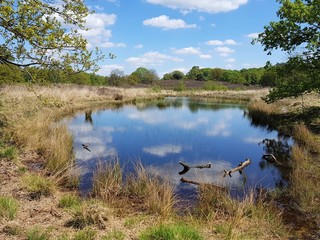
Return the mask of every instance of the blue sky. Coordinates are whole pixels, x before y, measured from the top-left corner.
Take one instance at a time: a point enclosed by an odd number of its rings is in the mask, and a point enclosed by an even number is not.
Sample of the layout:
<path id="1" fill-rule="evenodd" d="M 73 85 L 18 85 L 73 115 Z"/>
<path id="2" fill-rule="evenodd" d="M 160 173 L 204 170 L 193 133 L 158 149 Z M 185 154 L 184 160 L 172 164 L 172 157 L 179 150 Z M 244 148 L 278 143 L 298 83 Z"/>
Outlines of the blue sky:
<path id="1" fill-rule="evenodd" d="M 99 64 L 101 68 L 98 73 L 105 76 L 115 69 L 120 70 L 129 75 L 139 67 L 155 70 L 161 78 L 163 74 L 177 70 L 186 72 L 194 66 L 215 68 L 216 67 L 227 69 L 238 69 L 264 66 L 267 61 L 274 63 L 286 61 L 285 53 L 278 51 L 268 56 L 260 44 L 252 45 L 251 40 L 271 21 L 277 21 L 276 12 L 280 5 L 274 0 L 125 0 L 89 0 L 85 2 L 95 13 L 89 15 L 87 19 L 87 26 L 92 29 L 83 33 L 89 43 L 90 48 L 99 47 L 106 55 L 110 52 L 116 55 L 116 59 L 107 59 Z"/>

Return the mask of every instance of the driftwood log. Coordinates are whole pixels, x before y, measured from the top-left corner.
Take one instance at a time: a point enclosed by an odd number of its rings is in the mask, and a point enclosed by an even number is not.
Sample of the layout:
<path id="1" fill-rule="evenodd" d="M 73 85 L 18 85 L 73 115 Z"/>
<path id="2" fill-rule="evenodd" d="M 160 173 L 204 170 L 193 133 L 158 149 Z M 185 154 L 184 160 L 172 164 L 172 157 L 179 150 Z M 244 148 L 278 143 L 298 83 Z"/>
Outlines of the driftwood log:
<path id="1" fill-rule="evenodd" d="M 242 174 L 243 169 L 249 165 L 250 165 L 251 161 L 250 159 L 245 159 L 247 160 L 243 162 L 239 162 L 241 163 L 236 167 L 229 171 L 224 170 L 224 174 L 223 177 L 226 177 L 228 174 L 231 178 L 232 177 L 231 174 L 235 172 L 239 171 L 240 174 Z"/>
<path id="2" fill-rule="evenodd" d="M 211 168 L 211 163 L 205 164 L 207 165 L 203 165 L 189 166 L 189 165 L 185 163 L 180 161 L 179 164 L 180 164 L 184 167 L 182 171 L 179 172 L 179 175 L 182 175 L 186 173 L 191 169 L 189 168 L 200 168 L 198 169 L 207 168 Z"/>
<path id="3" fill-rule="evenodd" d="M 262 159 L 263 159 L 271 163 L 274 163 L 278 165 L 282 165 L 276 158 L 273 154 L 263 154 Z"/>

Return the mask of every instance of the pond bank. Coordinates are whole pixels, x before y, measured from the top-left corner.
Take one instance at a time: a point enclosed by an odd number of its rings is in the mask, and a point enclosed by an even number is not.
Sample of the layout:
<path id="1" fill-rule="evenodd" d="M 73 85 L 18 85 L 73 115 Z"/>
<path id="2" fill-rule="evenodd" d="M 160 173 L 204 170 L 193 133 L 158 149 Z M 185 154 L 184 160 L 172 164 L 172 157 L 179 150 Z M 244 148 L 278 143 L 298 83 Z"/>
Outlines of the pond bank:
<path id="1" fill-rule="evenodd" d="M 206 213 L 198 221 L 196 215 L 183 219 L 173 214 L 164 217 L 146 210 L 139 199 L 133 199 L 131 207 L 105 203 L 82 200 L 78 204 L 77 191 L 69 186 L 61 185 L 66 179 L 58 179 L 48 173 L 44 167 L 49 158 L 55 158 L 55 153 L 66 147 L 64 140 L 69 138 L 61 131 L 57 131 L 56 138 L 51 140 L 52 132 L 46 130 L 56 121 L 79 110 L 94 106 L 99 107 L 105 104 L 120 103 L 167 96 L 196 96 L 232 98 L 258 100 L 267 93 L 267 90 L 262 90 L 207 92 L 202 91 L 196 92 L 153 91 L 152 89 L 127 89 L 100 87 L 64 86 L 46 87 L 32 86 L 28 89 L 24 86 L 8 86 L 1 88 L 1 124 L 3 128 L 1 132 L 1 147 L 6 154 L 1 160 L 1 188 L 0 195 L 12 198 L 18 203 L 19 207 L 16 214 L 12 219 L 1 215 L 0 239 L 14 239 L 32 234 L 41 234 L 48 235 L 47 239 L 73 239 L 79 234 L 93 235 L 98 239 L 137 239 L 142 232 L 149 227 L 176 222 L 183 222 L 195 226 L 205 239 L 219 239 L 223 238 L 242 239 L 245 235 L 253 239 L 257 236 L 263 236 L 267 239 L 274 238 L 285 239 L 292 234 L 281 225 L 276 211 L 271 213 L 270 207 L 263 204 L 251 209 L 253 202 L 249 198 L 246 205 L 231 201 L 226 198 L 219 199 L 220 204 L 214 206 L 226 209 L 224 213 L 217 211 L 212 211 L 213 205 L 202 206 Z M 27 142 L 36 136 L 35 129 L 42 132 L 41 137 L 51 139 L 44 145 L 38 145 L 42 140 Z M 29 129 L 24 124 L 29 121 L 30 132 L 24 132 L 23 136 L 18 136 L 15 129 Z M 75 219 L 83 224 L 82 228 L 70 227 L 67 223 Z M 290 112 L 289 107 L 296 108 L 292 105 L 277 105 L 277 109 Z M 256 216 L 251 215 L 253 210 L 262 214 L 262 222 L 258 222 Z M 78 207 L 67 208 L 62 202 L 67 200 Z M 41 183 L 37 186 L 30 186 L 30 177 L 34 183 L 35 179 Z M 63 141 L 57 146 L 51 148 L 47 145 L 58 141 Z M 72 153 L 66 151 L 63 156 L 68 156 L 72 161 Z M 98 209 L 107 216 L 102 215 L 93 209 Z M 9 154 L 11 146 L 15 153 Z M 233 212 L 229 209 L 239 209 Z M 273 215 L 273 220 L 267 218 Z M 40 122 L 45 124 L 38 126 Z M 40 186 L 42 189 L 34 189 Z"/>

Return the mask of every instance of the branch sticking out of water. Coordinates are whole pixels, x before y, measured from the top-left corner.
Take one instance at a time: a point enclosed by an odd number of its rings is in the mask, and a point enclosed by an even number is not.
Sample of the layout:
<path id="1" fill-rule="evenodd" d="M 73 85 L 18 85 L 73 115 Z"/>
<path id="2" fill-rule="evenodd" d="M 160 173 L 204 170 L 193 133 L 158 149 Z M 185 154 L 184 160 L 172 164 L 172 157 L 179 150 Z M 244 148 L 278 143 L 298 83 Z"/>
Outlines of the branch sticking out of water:
<path id="1" fill-rule="evenodd" d="M 236 167 L 229 171 L 224 170 L 224 174 L 223 177 L 226 177 L 228 174 L 231 178 L 232 177 L 231 174 L 235 172 L 239 171 L 240 174 L 242 174 L 243 169 L 249 165 L 250 165 L 251 161 L 250 159 L 245 159 L 247 160 L 243 162 L 239 162 L 241 163 Z"/>
<path id="2" fill-rule="evenodd" d="M 203 165 L 189 166 L 189 165 L 185 163 L 180 161 L 179 164 L 181 164 L 184 168 L 183 170 L 179 172 L 179 175 L 182 175 L 186 173 L 191 169 L 189 168 L 200 168 L 198 169 L 207 168 L 211 168 L 211 163 L 205 164 L 207 165 Z"/>

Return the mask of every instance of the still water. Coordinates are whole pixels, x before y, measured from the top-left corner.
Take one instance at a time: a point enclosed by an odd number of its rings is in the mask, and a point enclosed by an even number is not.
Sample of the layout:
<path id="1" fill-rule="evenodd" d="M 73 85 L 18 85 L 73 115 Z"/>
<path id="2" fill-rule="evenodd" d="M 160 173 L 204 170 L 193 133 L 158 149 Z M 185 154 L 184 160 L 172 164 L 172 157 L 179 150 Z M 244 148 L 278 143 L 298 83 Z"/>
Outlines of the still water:
<path id="1" fill-rule="evenodd" d="M 189 180 L 206 183 L 212 183 L 222 186 L 230 187 L 238 192 L 251 187 L 260 187 L 271 188 L 285 184 L 285 170 L 262 159 L 262 155 L 267 153 L 276 155 L 278 159 L 285 161 L 290 153 L 291 139 L 280 136 L 276 131 L 252 124 L 250 119 L 247 115 L 246 104 L 234 103 L 215 102 L 202 99 L 169 97 L 161 100 L 133 105 L 126 105 L 116 108 L 109 108 L 93 112 L 89 110 L 82 114 L 78 114 L 67 123 L 74 137 L 74 145 L 77 163 L 83 170 L 80 187 L 83 192 L 89 191 L 91 187 L 93 172 L 98 161 L 110 161 L 117 155 L 125 172 L 128 173 L 133 170 L 136 163 L 140 160 L 147 170 L 166 178 L 176 185 L 176 192 L 181 195 L 193 195 L 195 187 L 180 181 L 181 177 Z M 242 173 L 236 172 L 229 176 L 223 177 L 224 170 L 230 170 L 248 158 L 253 162 Z M 192 168 L 182 176 L 178 174 L 184 168 L 179 164 L 179 160 L 190 165 L 201 165 L 211 163 L 211 168 L 196 169 Z M 90 151 L 82 147 L 82 144 L 87 144 Z"/>

